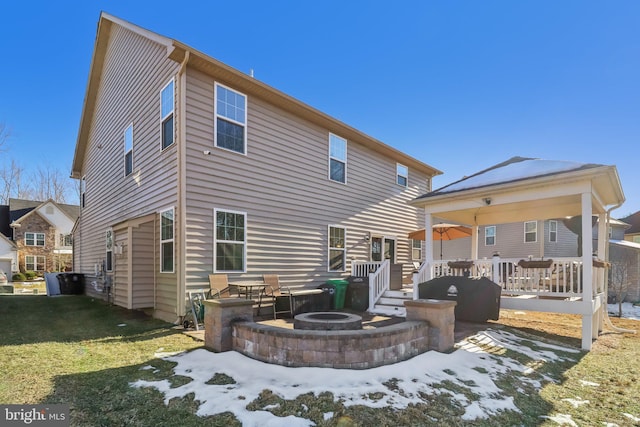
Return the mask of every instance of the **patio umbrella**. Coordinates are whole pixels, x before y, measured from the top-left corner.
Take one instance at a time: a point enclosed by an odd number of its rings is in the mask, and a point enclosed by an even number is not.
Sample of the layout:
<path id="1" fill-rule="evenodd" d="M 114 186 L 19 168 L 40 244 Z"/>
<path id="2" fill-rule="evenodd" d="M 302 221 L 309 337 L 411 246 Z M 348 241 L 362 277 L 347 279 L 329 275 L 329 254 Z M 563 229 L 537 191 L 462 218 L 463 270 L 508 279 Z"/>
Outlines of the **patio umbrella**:
<path id="1" fill-rule="evenodd" d="M 442 252 L 443 248 L 442 240 L 452 240 L 460 238 L 468 237 L 472 235 L 472 229 L 466 226 L 455 224 L 441 223 L 432 225 L 433 235 L 433 240 L 440 240 L 440 257 L 442 260 L 443 254 Z M 426 240 L 425 228 L 408 233 L 408 238 L 416 240 Z"/>

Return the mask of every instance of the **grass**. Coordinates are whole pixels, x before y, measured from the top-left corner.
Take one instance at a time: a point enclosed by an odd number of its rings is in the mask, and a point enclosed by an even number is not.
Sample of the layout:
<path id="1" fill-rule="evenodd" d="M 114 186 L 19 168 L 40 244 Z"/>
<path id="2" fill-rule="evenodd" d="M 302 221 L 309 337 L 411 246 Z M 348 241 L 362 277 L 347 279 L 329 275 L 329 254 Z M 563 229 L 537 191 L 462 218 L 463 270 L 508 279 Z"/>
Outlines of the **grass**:
<path id="1" fill-rule="evenodd" d="M 162 359 L 160 354 L 195 349 L 203 345 L 169 324 L 83 296 L 67 296 L 52 298 L 41 296 L 2 296 L 0 300 L 0 323 L 3 327 L 0 340 L 0 404 L 66 403 L 71 405 L 71 424 L 75 426 L 240 426 L 239 422 L 231 412 L 203 418 L 195 415 L 199 404 L 191 395 L 164 403 L 164 396 L 153 388 L 132 388 L 129 383 L 139 379 L 152 380 L 167 379 L 175 388 L 191 379 L 173 374 L 174 363 Z M 496 382 L 513 400 L 522 413 L 505 412 L 487 419 L 461 420 L 464 409 L 451 395 L 462 394 L 473 400 L 473 383 L 465 387 L 447 380 L 438 385 L 439 393 L 421 396 L 424 403 L 409 406 L 403 410 L 344 405 L 329 391 L 317 395 L 303 394 L 292 400 L 286 400 L 266 389 L 256 399 L 247 399 L 247 410 L 270 410 L 279 416 L 302 414 L 320 426 L 480 426 L 529 425 L 556 426 L 560 423 L 543 417 L 566 414 L 579 426 L 614 423 L 621 427 L 635 424 L 625 413 L 640 417 L 640 361 L 640 336 L 606 332 L 595 343 L 591 352 L 581 353 L 566 361 L 534 366 L 538 375 L 550 378 L 540 390 L 522 384 L 510 374 L 503 375 Z M 529 336 L 532 341 L 549 340 L 576 347 L 580 346 L 580 318 L 575 316 L 503 311 L 500 320 L 489 325 Z M 638 329 L 640 322 L 621 319 L 611 319 L 618 327 Z M 234 379 L 221 373 L 212 377 L 211 383 L 234 384 Z M 537 363 L 507 349 L 500 356 L 518 358 L 520 363 Z M 367 396 L 372 401 L 379 400 L 384 390 Z M 396 386 L 392 378 L 386 385 L 391 391 Z M 446 373 L 454 377 L 457 369 L 453 366 Z M 323 419 L 326 413 L 334 413 L 331 419 Z M 153 364 L 154 370 L 140 369 Z"/>

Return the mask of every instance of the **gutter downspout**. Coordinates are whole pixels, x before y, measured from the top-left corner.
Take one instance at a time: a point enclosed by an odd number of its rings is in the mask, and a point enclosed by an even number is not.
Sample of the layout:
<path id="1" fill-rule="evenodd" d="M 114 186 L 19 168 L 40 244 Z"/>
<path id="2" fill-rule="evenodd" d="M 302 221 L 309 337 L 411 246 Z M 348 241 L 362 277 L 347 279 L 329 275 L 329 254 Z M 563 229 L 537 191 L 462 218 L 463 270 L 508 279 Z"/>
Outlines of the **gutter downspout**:
<path id="1" fill-rule="evenodd" d="M 624 333 L 629 333 L 636 334 L 637 331 L 635 330 L 620 328 L 613 325 L 610 319 L 608 314 L 608 310 L 604 309 L 604 319 L 607 325 L 612 329 L 617 332 Z M 606 225 L 608 230 L 610 223 L 610 215 L 611 211 L 621 206 L 622 202 L 618 204 L 613 206 L 607 210 L 606 215 Z M 608 274 L 605 274 L 605 304 L 607 304 L 608 298 Z M 607 237 L 607 243 L 605 246 L 605 260 L 609 261 L 609 242 Z"/>
<path id="2" fill-rule="evenodd" d="M 177 178 L 178 226 L 179 249 L 177 254 L 177 269 L 176 273 L 177 279 L 177 316 L 180 324 L 185 314 L 186 276 L 186 181 L 186 76 L 185 72 L 187 64 L 189 60 L 190 52 L 186 49 L 184 58 L 178 71 L 178 88 L 179 104 L 177 125 L 179 134 L 177 149 L 178 172 Z"/>

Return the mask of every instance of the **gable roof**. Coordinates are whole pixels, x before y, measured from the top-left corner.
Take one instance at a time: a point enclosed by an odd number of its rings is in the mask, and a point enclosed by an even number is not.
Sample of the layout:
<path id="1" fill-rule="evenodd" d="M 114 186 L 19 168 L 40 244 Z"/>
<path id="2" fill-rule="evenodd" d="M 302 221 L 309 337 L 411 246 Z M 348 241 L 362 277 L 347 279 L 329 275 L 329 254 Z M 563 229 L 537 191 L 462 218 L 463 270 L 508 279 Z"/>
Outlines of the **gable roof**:
<path id="1" fill-rule="evenodd" d="M 23 220 L 40 207 L 46 205 L 47 203 L 51 203 L 55 205 L 74 222 L 78 219 L 80 212 L 80 206 L 67 204 L 58 203 L 50 199 L 44 202 L 38 201 L 19 199 L 9 199 L 9 224 L 15 222 L 19 222 Z"/>
<path id="2" fill-rule="evenodd" d="M 640 211 L 638 211 L 624 218 L 619 219 L 631 226 L 626 230 L 625 229 L 625 234 L 635 234 L 640 233 Z"/>
<path id="3" fill-rule="evenodd" d="M 404 165 L 418 170 L 431 176 L 440 175 L 441 171 L 408 155 L 286 94 L 254 78 L 178 41 L 157 34 L 109 14 L 102 12 L 99 19 L 88 83 L 85 95 L 77 141 L 72 166 L 71 178 L 81 179 L 83 172 L 82 168 L 87 147 L 92 119 L 96 104 L 107 46 L 112 26 L 119 25 L 165 47 L 168 58 L 178 63 L 185 61 L 189 67 L 223 80 L 245 93 L 265 100 L 275 106 L 318 125 L 351 141 L 359 143 Z"/>
<path id="4" fill-rule="evenodd" d="M 597 215 L 620 206 L 625 200 L 616 167 L 596 164 L 584 164 L 576 162 L 517 157 L 508 160 L 418 197 L 409 202 L 413 206 L 425 208 L 425 213 L 430 213 L 440 219 L 463 224 L 481 225 L 523 221 L 537 219 L 550 219 L 581 215 L 584 195 L 590 194 L 593 215 Z"/>
<path id="5" fill-rule="evenodd" d="M 454 182 L 419 197 L 418 198 L 428 197 L 465 190 L 475 189 L 493 185 L 510 183 L 535 178 L 561 174 L 574 171 L 584 170 L 604 166 L 595 164 L 585 164 L 569 161 L 551 160 L 547 160 L 536 158 L 512 157 L 512 158 Z"/>

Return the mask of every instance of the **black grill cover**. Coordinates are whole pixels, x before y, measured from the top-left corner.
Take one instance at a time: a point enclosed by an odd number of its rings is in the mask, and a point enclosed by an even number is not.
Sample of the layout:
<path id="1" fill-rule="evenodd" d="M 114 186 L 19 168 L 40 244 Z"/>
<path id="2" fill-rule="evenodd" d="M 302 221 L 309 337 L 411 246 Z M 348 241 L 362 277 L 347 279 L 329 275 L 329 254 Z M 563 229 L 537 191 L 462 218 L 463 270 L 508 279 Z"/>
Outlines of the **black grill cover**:
<path id="1" fill-rule="evenodd" d="M 475 322 L 485 322 L 490 319 L 495 320 L 499 319 L 501 288 L 498 284 L 485 277 L 475 278 L 459 276 L 444 276 L 418 284 L 419 299 L 429 299 L 452 300 L 457 302 L 455 309 L 456 320 Z"/>

